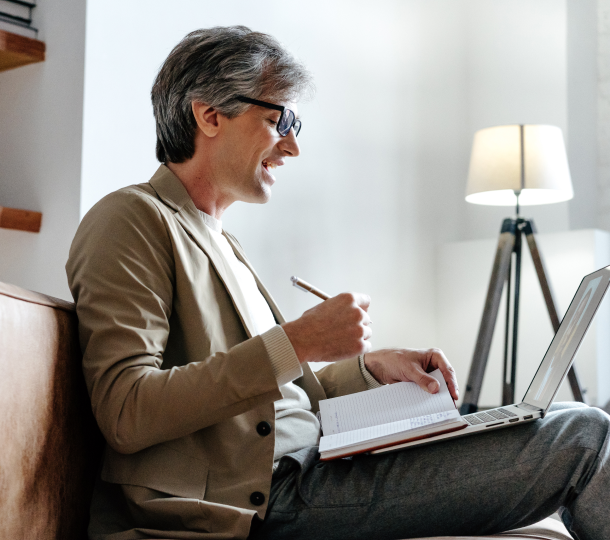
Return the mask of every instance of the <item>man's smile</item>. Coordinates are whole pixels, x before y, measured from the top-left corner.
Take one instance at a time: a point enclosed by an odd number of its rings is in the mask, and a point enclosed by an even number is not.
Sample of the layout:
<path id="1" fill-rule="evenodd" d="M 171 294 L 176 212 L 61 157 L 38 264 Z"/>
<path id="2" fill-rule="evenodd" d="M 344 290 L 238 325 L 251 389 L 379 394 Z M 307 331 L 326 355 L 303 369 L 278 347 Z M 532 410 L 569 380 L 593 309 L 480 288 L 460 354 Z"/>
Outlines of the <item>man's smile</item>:
<path id="1" fill-rule="evenodd" d="M 283 165 L 283 163 L 281 162 L 274 162 L 266 159 L 261 162 L 263 166 L 266 170 L 275 169 L 279 166 Z"/>
<path id="2" fill-rule="evenodd" d="M 278 167 L 284 165 L 283 160 L 273 161 L 269 158 L 265 158 L 261 163 L 264 170 L 268 179 L 269 179 L 271 184 L 275 183 L 275 176 L 270 172 L 274 170 Z"/>

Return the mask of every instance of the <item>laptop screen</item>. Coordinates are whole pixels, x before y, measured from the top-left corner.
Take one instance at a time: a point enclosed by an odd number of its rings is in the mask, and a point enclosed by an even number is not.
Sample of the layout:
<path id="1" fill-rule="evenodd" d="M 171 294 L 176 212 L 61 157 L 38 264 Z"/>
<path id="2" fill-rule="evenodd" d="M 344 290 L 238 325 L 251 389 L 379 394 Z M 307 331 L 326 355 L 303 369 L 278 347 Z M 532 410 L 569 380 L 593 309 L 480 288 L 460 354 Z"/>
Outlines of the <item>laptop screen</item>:
<path id="1" fill-rule="evenodd" d="M 610 280 L 610 267 L 606 267 L 586 276 L 582 281 L 566 313 L 557 332 L 550 345 L 523 400 L 527 404 L 536 406 L 545 410 L 549 407 L 563 379 L 571 365 L 572 361 L 606 291 Z"/>

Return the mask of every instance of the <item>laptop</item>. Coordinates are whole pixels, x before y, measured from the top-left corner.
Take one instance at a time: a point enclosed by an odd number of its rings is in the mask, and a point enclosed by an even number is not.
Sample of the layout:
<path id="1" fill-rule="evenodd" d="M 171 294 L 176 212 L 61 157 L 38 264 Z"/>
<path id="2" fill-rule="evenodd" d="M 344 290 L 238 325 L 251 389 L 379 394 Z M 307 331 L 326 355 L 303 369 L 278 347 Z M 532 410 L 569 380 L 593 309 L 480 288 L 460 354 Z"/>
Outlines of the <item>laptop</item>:
<path id="1" fill-rule="evenodd" d="M 371 452 L 377 454 L 393 451 L 412 446 L 432 443 L 456 437 L 461 437 L 494 429 L 501 429 L 544 418 L 571 366 L 582 341 L 608 289 L 610 282 L 610 265 L 584 277 L 552 341 L 537 370 L 521 403 L 504 406 L 462 416 L 470 425 L 461 430 L 401 444 Z"/>

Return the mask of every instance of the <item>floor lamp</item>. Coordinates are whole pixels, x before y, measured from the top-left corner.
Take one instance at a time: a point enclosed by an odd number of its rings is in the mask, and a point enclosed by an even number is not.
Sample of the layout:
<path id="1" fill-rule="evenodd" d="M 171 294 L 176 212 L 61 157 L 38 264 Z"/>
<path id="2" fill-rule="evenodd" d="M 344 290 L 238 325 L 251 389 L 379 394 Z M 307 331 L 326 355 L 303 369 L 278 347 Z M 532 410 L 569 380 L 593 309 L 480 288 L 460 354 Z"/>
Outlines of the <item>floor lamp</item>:
<path id="1" fill-rule="evenodd" d="M 503 221 L 485 304 L 463 402 L 460 411 L 464 415 L 477 411 L 479 398 L 504 285 L 507 284 L 504 359 L 504 372 L 502 388 L 502 405 L 515 403 L 515 393 L 522 242 L 524 236 L 531 254 L 554 331 L 558 329 L 560 321 L 542 257 L 537 245 L 533 220 L 520 217 L 520 208 L 524 206 L 546 204 L 569 200 L 574 196 L 561 128 L 545 125 L 507 125 L 482 129 L 475 134 L 468 177 L 466 201 L 476 204 L 516 207 L 515 217 L 507 218 Z M 572 393 L 577 401 L 584 401 L 584 394 L 573 366 L 568 375 Z"/>

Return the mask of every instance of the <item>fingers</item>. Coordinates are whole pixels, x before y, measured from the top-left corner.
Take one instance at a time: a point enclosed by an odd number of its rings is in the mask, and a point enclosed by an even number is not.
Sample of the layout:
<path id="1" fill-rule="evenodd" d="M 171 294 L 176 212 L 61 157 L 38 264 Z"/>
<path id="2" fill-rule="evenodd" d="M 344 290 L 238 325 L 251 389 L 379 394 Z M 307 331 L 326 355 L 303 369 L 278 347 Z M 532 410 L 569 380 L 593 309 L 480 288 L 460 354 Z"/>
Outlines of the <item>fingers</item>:
<path id="1" fill-rule="evenodd" d="M 408 377 L 425 391 L 429 393 L 434 394 L 440 390 L 440 386 L 437 380 L 426 372 L 419 364 L 413 363 L 412 366 L 413 373 Z"/>
<path id="2" fill-rule="evenodd" d="M 354 293 L 355 299 L 357 304 L 360 308 L 366 312 L 367 312 L 371 302 L 371 298 L 368 295 L 360 293 Z"/>
<path id="3" fill-rule="evenodd" d="M 343 351 L 342 358 L 345 358 L 367 353 L 373 349 L 370 340 L 373 330 L 362 321 L 360 321 L 355 324 L 351 324 L 339 333 L 335 333 L 331 338 L 334 346 L 338 347 Z"/>
<path id="4" fill-rule="evenodd" d="M 371 319 L 367 312 L 369 306 L 371 301 L 369 296 L 361 293 L 343 293 L 335 297 L 348 304 L 349 312 L 348 318 L 350 318 L 352 323 L 358 325 L 361 332 L 362 330 L 362 340 L 369 340 L 372 335 Z"/>
<path id="5" fill-rule="evenodd" d="M 367 325 L 367 320 L 368 316 L 363 312 L 366 317 L 363 317 L 358 326 L 356 332 L 358 333 L 359 341 L 359 346 L 360 350 L 355 351 L 355 354 L 363 354 L 372 350 L 372 346 L 370 340 L 372 333 L 372 328 Z"/>
<path id="6" fill-rule="evenodd" d="M 359 293 L 345 293 L 341 296 L 349 305 L 349 314 L 348 318 L 351 319 L 351 323 L 358 341 L 352 350 L 352 354 L 364 354 L 372 350 L 372 346 L 370 342 L 372 335 L 372 328 L 369 326 L 371 321 L 369 316 L 366 311 L 370 304 L 370 296 Z"/>
<path id="7" fill-rule="evenodd" d="M 450 394 L 454 400 L 458 400 L 459 396 L 459 390 L 455 371 L 444 354 L 440 349 L 429 349 L 430 359 L 430 364 L 431 366 L 440 370 L 447 384 Z"/>
<path id="8" fill-rule="evenodd" d="M 342 293 L 335 297 L 341 299 L 344 301 L 353 304 L 354 307 L 358 307 L 364 311 L 367 312 L 371 302 L 371 298 L 367 295 L 362 293 Z"/>
<path id="9" fill-rule="evenodd" d="M 423 389 L 428 392 L 434 394 L 440 390 L 440 386 L 437 380 L 428 373 L 428 372 L 438 368 L 441 372 L 446 383 L 451 396 L 455 400 L 459 399 L 459 394 L 455 371 L 444 354 L 440 349 L 429 349 L 427 350 L 412 351 L 417 353 L 417 359 L 410 363 L 408 378 L 419 385 Z"/>
<path id="10" fill-rule="evenodd" d="M 363 354 L 370 353 L 372 350 L 372 345 L 370 341 L 366 341 L 364 344 L 362 352 L 359 354 Z"/>
<path id="11" fill-rule="evenodd" d="M 306 311 L 298 320 L 282 324 L 285 332 L 301 362 L 335 361 L 372 351 L 370 340 L 372 334 L 371 321 L 367 311 L 370 304 L 370 297 L 360 293 L 344 293 L 327 300 Z"/>
<path id="12" fill-rule="evenodd" d="M 368 326 L 366 324 L 362 324 L 361 326 L 362 330 L 362 339 L 365 341 L 370 339 L 372 335 L 372 329 Z"/>

